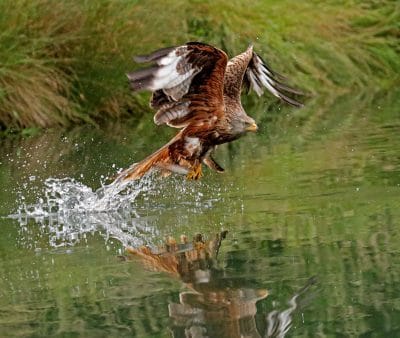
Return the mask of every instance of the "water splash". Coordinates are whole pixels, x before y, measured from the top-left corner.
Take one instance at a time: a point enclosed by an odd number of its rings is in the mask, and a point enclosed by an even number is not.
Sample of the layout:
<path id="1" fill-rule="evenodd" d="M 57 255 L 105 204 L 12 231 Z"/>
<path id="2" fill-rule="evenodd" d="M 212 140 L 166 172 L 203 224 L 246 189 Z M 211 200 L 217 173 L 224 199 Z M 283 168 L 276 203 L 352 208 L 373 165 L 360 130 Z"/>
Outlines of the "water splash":
<path id="1" fill-rule="evenodd" d="M 95 190 L 71 178 L 58 179 L 54 178 L 45 179 L 43 193 L 36 203 L 32 204 L 21 203 L 16 213 L 9 215 L 9 217 L 17 220 L 21 227 L 21 240 L 25 242 L 25 246 L 29 245 L 27 238 L 37 237 L 37 231 L 28 225 L 33 222 L 39 225 L 39 232 L 43 235 L 48 235 L 50 247 L 69 246 L 74 245 L 82 240 L 86 240 L 87 234 L 96 232 L 102 234 L 105 239 L 115 238 L 125 246 L 130 245 L 137 246 L 145 243 L 143 235 L 155 230 L 149 229 L 143 224 L 144 219 L 138 217 L 133 206 L 136 199 L 139 195 L 145 193 L 152 188 L 152 179 L 148 177 L 143 180 L 119 184 L 102 185 L 100 189 Z M 30 240 L 31 246 L 36 246 Z"/>
<path id="2" fill-rule="evenodd" d="M 59 179 L 49 178 L 44 182 L 45 186 L 45 204 L 50 211 L 55 208 L 55 211 L 65 210 L 86 211 L 98 212 L 122 209 L 131 205 L 136 199 L 138 195 L 151 189 L 151 180 L 147 179 L 118 184 L 112 183 L 108 185 L 102 185 L 102 187 L 94 191 L 89 187 L 73 179 Z M 36 209 L 40 205 L 34 205 Z M 41 212 L 41 209 L 35 211 Z"/>
<path id="3" fill-rule="evenodd" d="M 49 239 L 47 244 L 51 247 L 72 246 L 83 241 L 87 241 L 88 235 L 99 234 L 107 241 L 113 237 L 124 246 L 131 246 L 136 247 L 154 241 L 154 237 L 160 237 L 160 230 L 155 215 L 163 213 L 167 210 L 175 210 L 181 208 L 188 212 L 201 213 L 206 209 L 212 208 L 216 202 L 221 201 L 221 193 L 219 188 L 208 190 L 211 197 L 204 196 L 202 182 L 187 182 L 183 177 L 170 177 L 164 181 L 151 173 L 140 180 L 123 183 L 104 185 L 95 190 L 72 178 L 59 179 L 55 178 L 49 178 L 44 181 L 43 191 L 39 192 L 39 197 L 35 204 L 27 204 L 22 200 L 16 213 L 8 216 L 17 220 L 20 225 L 20 237 L 22 246 L 35 248 L 43 246 L 43 239 Z"/>

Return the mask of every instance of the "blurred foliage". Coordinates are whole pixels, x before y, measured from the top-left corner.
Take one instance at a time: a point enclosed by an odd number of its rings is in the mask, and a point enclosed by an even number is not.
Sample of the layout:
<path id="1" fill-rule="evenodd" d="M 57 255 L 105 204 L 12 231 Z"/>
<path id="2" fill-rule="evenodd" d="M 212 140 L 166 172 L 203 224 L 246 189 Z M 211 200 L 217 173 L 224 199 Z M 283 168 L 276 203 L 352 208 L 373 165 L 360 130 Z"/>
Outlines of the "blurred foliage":
<path id="1" fill-rule="evenodd" d="M 116 118 L 131 116 L 139 117 L 147 110 L 147 94 L 131 95 L 124 74 L 135 67 L 131 59 L 133 55 L 145 53 L 164 46 L 181 44 L 190 40 L 199 40 L 221 47 L 233 55 L 244 50 L 251 41 L 258 52 L 266 57 L 274 68 L 292 78 L 295 84 L 316 96 L 327 96 L 367 88 L 372 91 L 393 86 L 400 72 L 399 41 L 400 4 L 396 1 L 311 1 L 295 2 L 287 0 L 279 1 L 195 1 L 176 0 L 167 2 L 136 0 L 67 1 L 57 2 L 50 0 L 5 0 L 0 3 L 0 119 L 0 129 L 13 129 L 56 126 L 87 122 L 94 124 Z"/>

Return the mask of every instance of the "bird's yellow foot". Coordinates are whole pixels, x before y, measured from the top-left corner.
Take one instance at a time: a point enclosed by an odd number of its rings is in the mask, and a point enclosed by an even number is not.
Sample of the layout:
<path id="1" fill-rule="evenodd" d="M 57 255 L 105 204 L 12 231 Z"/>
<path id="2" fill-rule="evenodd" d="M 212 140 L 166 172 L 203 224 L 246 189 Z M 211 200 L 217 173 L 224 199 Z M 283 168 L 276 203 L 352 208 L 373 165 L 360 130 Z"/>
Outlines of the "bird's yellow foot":
<path id="1" fill-rule="evenodd" d="M 200 164 L 196 164 L 192 167 L 191 171 L 187 174 L 187 179 L 192 180 L 196 180 L 200 179 L 203 175 L 202 170 L 202 165 Z"/>

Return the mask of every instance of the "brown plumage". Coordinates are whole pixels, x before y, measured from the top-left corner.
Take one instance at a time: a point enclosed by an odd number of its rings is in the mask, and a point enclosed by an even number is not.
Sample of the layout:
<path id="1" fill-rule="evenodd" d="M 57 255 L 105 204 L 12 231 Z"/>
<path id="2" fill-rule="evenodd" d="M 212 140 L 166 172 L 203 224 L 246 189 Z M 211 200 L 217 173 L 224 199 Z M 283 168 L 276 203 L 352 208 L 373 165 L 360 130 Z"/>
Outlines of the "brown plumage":
<path id="1" fill-rule="evenodd" d="M 257 126 L 254 120 L 245 113 L 240 98 L 242 87 L 251 88 L 260 96 L 265 88 L 285 102 L 297 107 L 303 105 L 288 95 L 302 93 L 282 83 L 282 77 L 270 69 L 266 64 L 253 50 L 252 45 L 243 53 L 229 60 L 225 52 L 207 44 L 196 42 L 190 42 L 182 46 L 162 49 L 149 55 L 136 57 L 137 62 L 153 62 L 154 66 L 127 74 L 133 91 L 148 90 L 154 92 L 149 105 L 157 111 L 153 119 L 157 125 L 164 124 L 181 129 L 177 135 L 164 146 L 143 160 L 120 173 L 116 180 L 118 182 L 140 178 L 153 167 L 157 167 L 166 173 L 175 172 L 187 175 L 188 179 L 199 179 L 202 175 L 202 163 L 219 172 L 224 171 L 210 155 L 217 145 L 235 140 L 248 131 L 257 131 Z"/>

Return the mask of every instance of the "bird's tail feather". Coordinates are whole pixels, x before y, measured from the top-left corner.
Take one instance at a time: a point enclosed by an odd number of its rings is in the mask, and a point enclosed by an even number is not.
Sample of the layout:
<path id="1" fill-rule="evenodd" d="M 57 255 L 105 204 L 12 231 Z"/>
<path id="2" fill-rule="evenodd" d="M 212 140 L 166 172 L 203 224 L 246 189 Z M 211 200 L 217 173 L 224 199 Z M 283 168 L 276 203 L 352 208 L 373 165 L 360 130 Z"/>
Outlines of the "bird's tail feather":
<path id="1" fill-rule="evenodd" d="M 132 164 L 131 166 L 121 172 L 116 178 L 114 182 L 115 183 L 129 181 L 139 179 L 158 163 L 168 162 L 169 156 L 169 152 L 168 145 L 161 148 L 140 162 Z"/>
<path id="2" fill-rule="evenodd" d="M 124 170 L 115 178 L 114 183 L 120 183 L 138 179 L 144 175 L 152 168 L 156 166 L 162 169 L 173 170 L 173 164 L 170 157 L 169 150 L 169 146 L 176 141 L 180 136 L 179 132 L 172 140 L 152 154 L 147 157 L 141 161 L 137 163 L 132 164 L 131 166 Z"/>

